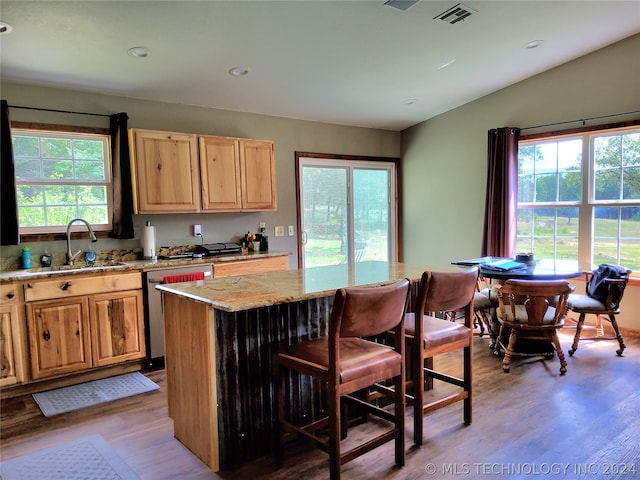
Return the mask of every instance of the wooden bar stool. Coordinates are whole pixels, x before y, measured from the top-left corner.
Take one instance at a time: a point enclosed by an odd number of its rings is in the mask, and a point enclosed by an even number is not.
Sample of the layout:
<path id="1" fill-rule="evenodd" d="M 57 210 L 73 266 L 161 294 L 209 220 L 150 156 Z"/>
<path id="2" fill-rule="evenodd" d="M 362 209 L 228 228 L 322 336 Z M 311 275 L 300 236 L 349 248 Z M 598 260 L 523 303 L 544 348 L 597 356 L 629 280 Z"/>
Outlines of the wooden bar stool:
<path id="1" fill-rule="evenodd" d="M 278 416 L 274 429 L 275 456 L 278 467 L 283 463 L 283 433 L 296 433 L 312 440 L 316 446 L 329 453 L 330 479 L 335 480 L 340 478 L 341 465 L 391 440 L 395 440 L 395 461 L 397 466 L 403 466 L 405 461 L 404 436 L 405 394 L 404 353 L 404 315 L 407 303 L 410 281 L 405 279 L 389 285 L 374 287 L 356 287 L 337 290 L 329 321 L 329 336 L 308 340 L 283 349 L 274 355 L 273 364 Z M 288 369 L 319 379 L 326 388 L 328 416 L 302 426 L 295 425 L 285 416 L 285 385 Z M 392 428 L 345 452 L 341 452 L 341 400 L 355 403 L 368 412 L 394 423 Z M 393 413 L 349 394 L 388 379 L 392 379 L 394 387 L 393 398 L 395 407 Z M 378 335 L 392 329 L 397 339 L 393 347 L 373 342 L 362 338 Z"/>
<path id="2" fill-rule="evenodd" d="M 410 399 L 413 403 L 414 413 L 414 443 L 421 446 L 423 442 L 423 418 L 425 414 L 459 401 L 463 401 L 464 423 L 469 424 L 472 420 L 472 357 L 474 309 L 473 301 L 477 283 L 478 271 L 477 266 L 463 270 L 451 272 L 424 272 L 420 283 L 415 310 L 405 316 L 406 338 L 409 344 L 412 369 L 411 381 L 412 393 Z M 462 378 L 446 374 L 428 366 L 427 362 L 439 354 L 463 350 L 463 374 Z M 424 387 L 425 377 L 449 383 L 462 389 L 444 398 L 425 403 Z M 464 312 L 464 324 L 450 322 L 436 317 L 437 312 L 445 314 L 449 312 Z"/>

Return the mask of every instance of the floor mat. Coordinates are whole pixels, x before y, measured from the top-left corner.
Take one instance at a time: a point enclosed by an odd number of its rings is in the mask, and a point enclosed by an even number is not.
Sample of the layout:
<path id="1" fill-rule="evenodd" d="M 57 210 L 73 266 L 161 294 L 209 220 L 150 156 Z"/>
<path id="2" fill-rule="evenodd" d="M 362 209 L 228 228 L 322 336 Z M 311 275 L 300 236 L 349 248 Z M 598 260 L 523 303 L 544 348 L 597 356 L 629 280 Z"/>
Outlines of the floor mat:
<path id="1" fill-rule="evenodd" d="M 33 394 L 34 399 L 38 404 L 44 415 L 48 417 L 98 404 L 156 390 L 159 386 L 138 372 L 127 374 L 89 382 Z"/>
<path id="2" fill-rule="evenodd" d="M 0 463 L 0 472 L 3 480 L 139 480 L 139 476 L 117 455 L 100 435 L 94 435 L 71 442 L 41 450 L 6 461 Z"/>

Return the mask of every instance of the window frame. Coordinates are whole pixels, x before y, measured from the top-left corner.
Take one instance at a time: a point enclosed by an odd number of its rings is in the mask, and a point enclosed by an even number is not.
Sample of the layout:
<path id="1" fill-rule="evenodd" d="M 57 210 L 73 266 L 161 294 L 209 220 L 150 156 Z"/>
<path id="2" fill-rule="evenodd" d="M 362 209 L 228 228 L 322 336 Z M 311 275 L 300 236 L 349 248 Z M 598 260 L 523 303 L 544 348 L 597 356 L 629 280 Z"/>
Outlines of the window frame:
<path id="1" fill-rule="evenodd" d="M 79 185 L 104 185 L 106 188 L 107 224 L 90 224 L 98 237 L 107 237 L 112 228 L 113 206 L 113 169 L 110 132 L 107 128 L 25 122 L 11 122 L 12 136 L 18 132 L 32 132 L 40 134 L 49 132 L 55 135 L 83 135 L 90 136 L 94 135 L 105 137 L 106 145 L 105 173 L 106 181 L 81 183 L 75 182 Z M 20 235 L 23 241 L 39 241 L 54 240 L 66 238 L 66 225 L 27 227 L 19 225 Z M 16 177 L 16 186 L 25 183 L 19 183 Z"/>
<path id="2" fill-rule="evenodd" d="M 581 197 L 579 201 L 534 202 L 522 202 L 525 207 L 536 208 L 578 208 L 578 261 L 583 265 L 592 265 L 594 256 L 594 210 L 599 207 L 640 207 L 640 199 L 636 200 L 595 200 L 595 162 L 592 158 L 594 151 L 594 142 L 596 138 L 627 132 L 640 132 L 640 119 L 616 124 L 591 126 L 561 131 L 546 132 L 521 136 L 518 142 L 518 146 L 542 143 L 546 141 L 557 141 L 568 138 L 582 138 L 581 189 Z M 516 213 L 522 204 L 516 199 Z M 558 238 L 555 232 L 553 238 Z"/>

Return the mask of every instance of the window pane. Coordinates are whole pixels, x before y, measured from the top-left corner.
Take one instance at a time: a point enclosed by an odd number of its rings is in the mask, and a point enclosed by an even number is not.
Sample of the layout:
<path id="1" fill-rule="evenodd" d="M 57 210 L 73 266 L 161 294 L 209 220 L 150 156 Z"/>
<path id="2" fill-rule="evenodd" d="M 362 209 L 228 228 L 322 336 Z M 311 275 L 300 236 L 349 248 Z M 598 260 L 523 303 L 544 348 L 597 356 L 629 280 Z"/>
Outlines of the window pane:
<path id="1" fill-rule="evenodd" d="M 619 169 L 612 170 L 611 168 L 606 170 L 601 170 L 596 172 L 595 177 L 595 200 L 620 200 L 620 184 L 621 182 Z"/>
<path id="2" fill-rule="evenodd" d="M 556 214 L 557 214 L 556 227 L 556 254 L 555 258 L 560 259 L 574 259 L 578 258 L 579 222 L 579 208 L 558 208 Z"/>
<path id="3" fill-rule="evenodd" d="M 26 207 L 18 206 L 19 225 L 28 227 L 31 226 L 39 226 L 44 224 L 45 220 L 45 210 L 43 206 L 37 207 Z"/>
<path id="4" fill-rule="evenodd" d="M 48 205 L 77 205 L 76 187 L 67 185 L 54 185 L 52 186 L 45 186 L 45 200 Z"/>
<path id="5" fill-rule="evenodd" d="M 72 158 L 71 140 L 56 138 L 41 138 L 42 148 L 42 156 L 47 158 L 68 159 Z"/>
<path id="6" fill-rule="evenodd" d="M 518 201 L 525 203 L 530 203 L 534 201 L 533 175 L 527 175 L 519 177 L 518 182 Z"/>
<path id="7" fill-rule="evenodd" d="M 103 160 L 103 142 L 98 141 L 82 140 L 77 140 L 73 142 L 74 152 L 74 158 L 78 159 L 82 159 Z"/>
<path id="8" fill-rule="evenodd" d="M 571 172 L 560 174 L 559 179 L 559 201 L 579 201 L 581 198 L 581 177 L 580 172 Z"/>
<path id="9" fill-rule="evenodd" d="M 623 199 L 628 200 L 640 200 L 640 167 L 634 167 L 632 168 L 626 168 L 623 173 Z"/>
<path id="10" fill-rule="evenodd" d="M 361 169 L 357 168 L 353 170 L 354 232 L 354 262 L 369 260 L 389 261 L 389 194 L 388 190 L 389 178 L 389 171 L 385 170 Z"/>
<path id="11" fill-rule="evenodd" d="M 36 205 L 44 205 L 44 189 L 42 186 L 32 185 L 17 185 L 17 198 L 19 206 Z"/>
<path id="12" fill-rule="evenodd" d="M 548 174 L 544 175 L 540 175 L 536 177 L 535 196 L 535 202 L 554 202 L 557 200 L 556 193 L 557 193 L 556 176 L 555 174 Z"/>
<path id="13" fill-rule="evenodd" d="M 76 161 L 75 164 L 76 169 L 75 176 L 77 179 L 96 180 L 105 180 L 104 161 Z"/>
<path id="14" fill-rule="evenodd" d="M 14 160 L 16 172 L 16 179 L 36 179 L 41 178 L 42 174 L 41 169 L 41 162 L 39 158 L 34 159 L 30 158 L 15 158 Z"/>
<path id="15" fill-rule="evenodd" d="M 54 226 L 66 226 L 70 220 L 78 216 L 79 216 L 77 210 L 76 206 L 57 206 L 53 207 L 47 207 L 46 211 L 47 219 L 47 225 Z"/>
<path id="16" fill-rule="evenodd" d="M 347 257 L 347 215 L 346 208 L 347 192 L 346 188 L 347 170 L 343 168 L 332 168 L 304 167 L 302 171 L 304 212 L 303 213 L 303 224 L 307 230 L 308 239 L 305 248 L 305 267 L 339 264 Z"/>
<path id="17" fill-rule="evenodd" d="M 12 137 L 13 143 L 14 156 L 18 157 L 31 157 L 40 158 L 40 146 L 38 137 L 28 136 L 15 135 Z"/>
<path id="18" fill-rule="evenodd" d="M 73 162 L 70 160 L 57 160 L 43 159 L 43 178 L 52 179 L 73 179 Z"/>
<path id="19" fill-rule="evenodd" d="M 520 146 L 518 152 L 518 166 L 519 164 L 518 173 L 521 174 L 532 174 L 534 170 L 535 149 L 535 145 L 526 145 L 524 146 Z"/>
<path id="20" fill-rule="evenodd" d="M 569 139 L 559 142 L 558 147 L 558 171 L 580 171 L 582 163 L 582 139 Z"/>
<path id="21" fill-rule="evenodd" d="M 79 216 L 87 220 L 91 224 L 103 224 L 108 223 L 107 213 L 108 213 L 106 204 L 103 206 L 84 206 L 79 208 Z"/>

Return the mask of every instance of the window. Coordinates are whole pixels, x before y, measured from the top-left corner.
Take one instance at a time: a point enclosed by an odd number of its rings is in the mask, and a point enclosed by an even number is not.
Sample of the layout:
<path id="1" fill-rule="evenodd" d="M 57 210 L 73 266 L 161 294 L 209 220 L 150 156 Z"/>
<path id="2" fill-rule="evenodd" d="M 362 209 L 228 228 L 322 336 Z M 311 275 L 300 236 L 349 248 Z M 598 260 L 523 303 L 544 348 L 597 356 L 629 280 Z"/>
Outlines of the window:
<path id="1" fill-rule="evenodd" d="M 110 139 L 108 133 L 88 133 L 18 129 L 14 128 L 12 133 L 15 167 L 19 224 L 21 233 L 52 233 L 65 231 L 69 221 L 77 217 L 85 218 L 96 230 L 111 230 L 110 147 Z"/>
<path id="2" fill-rule="evenodd" d="M 522 140 L 519 145 L 518 164 L 518 206 L 517 251 L 534 252 L 538 258 L 577 259 L 584 263 L 594 264 L 609 263 L 626 266 L 636 271 L 640 270 L 640 127 L 593 131 L 543 138 Z"/>

